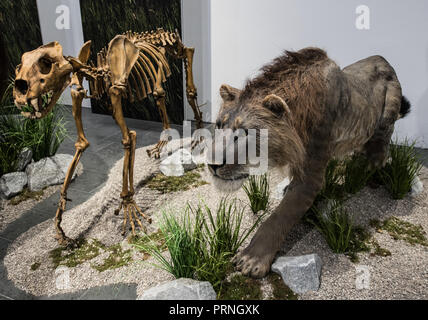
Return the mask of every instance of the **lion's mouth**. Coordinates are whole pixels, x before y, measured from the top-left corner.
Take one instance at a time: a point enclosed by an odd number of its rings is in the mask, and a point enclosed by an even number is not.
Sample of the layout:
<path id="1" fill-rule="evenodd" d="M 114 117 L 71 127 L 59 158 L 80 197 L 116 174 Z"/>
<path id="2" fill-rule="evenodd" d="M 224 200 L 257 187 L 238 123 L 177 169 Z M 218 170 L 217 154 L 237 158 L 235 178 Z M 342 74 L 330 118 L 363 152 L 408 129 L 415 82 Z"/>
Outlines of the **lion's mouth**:
<path id="1" fill-rule="evenodd" d="M 53 89 L 47 92 L 40 95 L 36 98 L 28 99 L 26 104 L 18 104 L 15 99 L 15 104 L 21 111 L 21 113 L 24 117 L 32 119 L 39 119 L 43 117 L 49 113 L 52 109 L 56 103 L 61 93 L 55 92 Z"/>
<path id="2" fill-rule="evenodd" d="M 245 180 L 250 176 L 247 174 L 241 174 L 236 176 L 230 177 L 223 177 L 216 174 L 212 175 L 217 178 L 227 182 L 228 181 L 232 182 Z"/>

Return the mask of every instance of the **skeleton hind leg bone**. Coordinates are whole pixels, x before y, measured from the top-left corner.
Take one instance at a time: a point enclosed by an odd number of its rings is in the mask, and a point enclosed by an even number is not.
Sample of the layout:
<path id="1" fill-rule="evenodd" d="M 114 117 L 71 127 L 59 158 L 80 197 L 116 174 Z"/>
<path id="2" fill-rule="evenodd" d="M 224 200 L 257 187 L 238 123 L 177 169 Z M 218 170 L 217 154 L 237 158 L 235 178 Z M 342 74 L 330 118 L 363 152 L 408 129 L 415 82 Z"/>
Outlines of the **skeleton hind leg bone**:
<path id="1" fill-rule="evenodd" d="M 60 245 L 72 246 L 74 242 L 66 236 L 61 226 L 62 219 L 62 215 L 66 209 L 66 204 L 69 199 L 67 199 L 67 191 L 72 179 L 73 175 L 83 153 L 89 146 L 89 143 L 85 137 L 81 118 L 82 102 L 85 95 L 83 88 L 77 90 L 73 89 L 71 90 L 72 102 L 72 111 L 76 126 L 78 138 L 75 144 L 76 151 L 72 161 L 69 166 L 68 171 L 61 190 L 61 194 L 56 213 L 55 218 L 56 237 Z"/>
<path id="2" fill-rule="evenodd" d="M 135 220 L 145 234 L 147 232 L 146 228 L 142 223 L 138 216 L 140 216 L 149 223 L 151 223 L 151 219 L 146 215 L 142 211 L 135 202 L 134 197 L 135 192 L 133 182 L 136 142 L 136 131 L 130 131 L 126 125 L 123 114 L 121 100 L 124 88 L 118 86 L 114 86 L 110 88 L 109 92 L 113 108 L 113 117 L 120 128 L 122 135 L 122 141 L 125 151 L 123 167 L 123 178 L 122 191 L 120 195 L 122 200 L 118 209 L 114 210 L 117 216 L 123 208 L 124 213 L 123 232 L 122 232 L 124 236 L 126 233 L 126 228 L 128 219 L 131 226 L 133 235 L 135 236 Z"/>

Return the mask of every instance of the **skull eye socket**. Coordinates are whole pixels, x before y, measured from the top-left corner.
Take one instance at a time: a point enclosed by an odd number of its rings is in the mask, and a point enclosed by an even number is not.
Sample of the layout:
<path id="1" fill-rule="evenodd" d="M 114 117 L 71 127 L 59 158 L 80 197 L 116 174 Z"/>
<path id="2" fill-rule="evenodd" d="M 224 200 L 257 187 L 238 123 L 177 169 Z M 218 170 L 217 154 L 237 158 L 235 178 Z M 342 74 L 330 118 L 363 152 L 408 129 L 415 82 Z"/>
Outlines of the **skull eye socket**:
<path id="1" fill-rule="evenodd" d="M 40 68 L 40 72 L 43 74 L 49 74 L 52 68 L 52 61 L 47 58 L 44 57 L 40 59 L 38 63 Z"/>

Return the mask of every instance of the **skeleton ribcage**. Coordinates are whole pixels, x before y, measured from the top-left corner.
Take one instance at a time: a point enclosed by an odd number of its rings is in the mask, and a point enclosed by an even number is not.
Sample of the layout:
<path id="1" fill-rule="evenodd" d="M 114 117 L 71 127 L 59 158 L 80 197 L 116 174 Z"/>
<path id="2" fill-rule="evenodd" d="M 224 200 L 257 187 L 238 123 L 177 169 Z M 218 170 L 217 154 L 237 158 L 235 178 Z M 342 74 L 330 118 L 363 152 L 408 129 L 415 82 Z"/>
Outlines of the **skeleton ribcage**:
<path id="1" fill-rule="evenodd" d="M 155 90 L 157 80 L 159 76 L 164 83 L 171 74 L 171 70 L 165 54 L 166 48 L 176 50 L 177 45 L 182 44 L 178 33 L 167 32 L 159 28 L 156 32 L 133 33 L 129 31 L 123 34 L 134 43 L 136 47 L 140 50 L 138 59 L 134 65 L 128 79 L 125 98 L 128 98 L 131 103 L 136 100 L 140 101 L 144 99 Z M 90 82 L 92 96 L 98 98 L 106 93 L 111 84 L 107 72 L 104 72 L 104 76 Z M 104 48 L 97 54 L 97 68 L 102 74 L 102 70 L 108 71 L 106 58 L 108 49 Z"/>

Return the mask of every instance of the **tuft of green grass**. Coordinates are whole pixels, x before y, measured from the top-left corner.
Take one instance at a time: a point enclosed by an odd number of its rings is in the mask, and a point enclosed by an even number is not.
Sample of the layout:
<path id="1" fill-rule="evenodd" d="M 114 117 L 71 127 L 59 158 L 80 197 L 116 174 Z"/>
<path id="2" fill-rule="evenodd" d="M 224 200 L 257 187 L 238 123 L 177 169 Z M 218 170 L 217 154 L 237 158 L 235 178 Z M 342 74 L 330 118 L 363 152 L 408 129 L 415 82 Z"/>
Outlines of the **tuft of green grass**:
<path id="1" fill-rule="evenodd" d="M 199 171 L 202 167 L 198 167 L 197 169 L 186 172 L 183 176 L 178 177 L 170 176 L 166 176 L 161 173 L 156 175 L 147 181 L 146 187 L 159 191 L 164 194 L 169 193 L 182 191 L 186 191 L 204 185 L 209 184 L 203 180 Z"/>
<path id="2" fill-rule="evenodd" d="M 411 189 L 413 182 L 420 172 L 422 165 L 417 155 L 415 148 L 415 142 L 410 142 L 406 139 L 400 144 L 396 141 L 392 142 L 389 149 L 390 160 L 389 160 L 384 168 L 379 171 L 380 178 L 393 199 L 403 199 Z"/>
<path id="3" fill-rule="evenodd" d="M 62 108 L 57 105 L 53 111 L 41 119 L 28 119 L 18 114 L 6 114 L 0 115 L 0 175 L 15 171 L 19 152 L 26 147 L 30 148 L 33 153 L 33 158 L 36 162 L 43 158 L 55 155 L 59 147 L 67 135 Z"/>
<path id="4" fill-rule="evenodd" d="M 316 219 L 312 220 L 312 223 L 323 235 L 333 252 L 338 253 L 345 253 L 350 246 L 351 238 L 352 240 L 353 224 L 351 218 L 345 210 L 341 201 L 336 200 L 332 200 L 326 202 L 326 208 L 319 212 L 318 207 L 314 207 Z"/>
<path id="5" fill-rule="evenodd" d="M 332 251 L 336 253 L 343 253 L 350 257 L 352 262 L 358 262 L 358 257 L 357 253 L 370 251 L 370 247 L 367 243 L 371 235 L 361 226 L 355 226 L 351 218 L 343 206 L 343 202 L 340 200 L 328 200 L 326 206 L 327 207 L 320 211 L 317 207 L 313 207 L 313 213 L 306 218 L 324 237 Z"/>
<path id="6" fill-rule="evenodd" d="M 9 203 L 12 205 L 16 205 L 20 204 L 20 203 L 30 199 L 40 200 L 43 196 L 44 192 L 43 190 L 37 191 L 31 191 L 27 188 L 23 188 L 25 189 L 18 195 L 17 195 L 11 199 L 10 199 Z"/>
<path id="7" fill-rule="evenodd" d="M 355 194 L 365 187 L 367 183 L 374 173 L 376 171 L 369 168 L 369 161 L 363 155 L 355 154 L 344 161 L 344 181 L 343 185 L 344 191 L 350 194 Z"/>
<path id="8" fill-rule="evenodd" d="M 222 288 L 218 295 L 218 300 L 262 300 L 262 291 L 258 280 L 246 277 L 240 274 L 236 274 L 228 280 L 224 281 Z"/>
<path id="9" fill-rule="evenodd" d="M 223 198 L 216 210 L 215 214 L 205 205 L 200 204 L 195 208 L 188 204 L 181 214 L 177 214 L 164 212 L 160 228 L 161 232 L 170 255 L 169 259 L 162 254 L 162 249 L 152 241 L 146 241 L 135 245 L 137 249 L 147 252 L 157 261 L 156 266 L 172 274 L 177 278 L 191 278 L 209 282 L 216 288 L 221 288 L 222 282 L 231 268 L 231 258 L 249 235 L 258 225 L 260 218 L 246 231 L 242 231 L 241 228 L 244 210 L 237 205 L 237 201 Z"/>
<path id="10" fill-rule="evenodd" d="M 412 245 L 418 244 L 424 246 L 428 246 L 428 242 L 426 237 L 426 233 L 421 225 L 415 225 L 411 223 L 401 220 L 395 217 L 392 217 L 382 222 L 375 220 L 370 220 L 370 225 L 377 230 L 380 231 L 384 230 L 395 240 L 402 240 Z"/>
<path id="11" fill-rule="evenodd" d="M 250 176 L 247 182 L 242 186 L 249 200 L 251 209 L 254 214 L 256 214 L 261 211 L 265 211 L 268 207 L 270 193 L 269 192 L 269 179 L 267 174 L 257 176 Z"/>
<path id="12" fill-rule="evenodd" d="M 331 199 L 336 199 L 338 200 L 344 198 L 344 192 L 342 184 L 343 176 L 343 169 L 342 162 L 336 159 L 332 159 L 328 164 L 325 173 L 324 185 L 322 189 L 319 193 L 317 197 L 316 202 L 318 202 L 326 198 Z"/>

